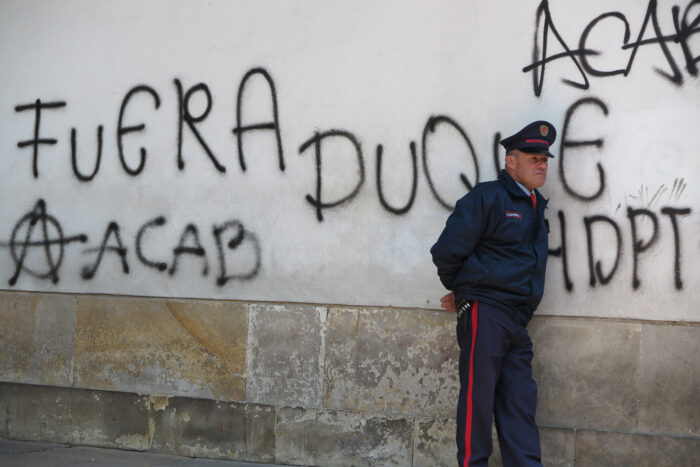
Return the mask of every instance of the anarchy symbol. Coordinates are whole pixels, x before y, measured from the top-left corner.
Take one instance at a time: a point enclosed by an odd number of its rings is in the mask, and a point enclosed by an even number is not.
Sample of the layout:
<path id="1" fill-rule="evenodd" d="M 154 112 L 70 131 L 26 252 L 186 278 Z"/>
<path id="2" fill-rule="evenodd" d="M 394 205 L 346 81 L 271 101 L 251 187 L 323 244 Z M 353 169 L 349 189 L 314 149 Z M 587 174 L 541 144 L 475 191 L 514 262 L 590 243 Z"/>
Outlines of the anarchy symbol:
<path id="1" fill-rule="evenodd" d="M 78 241 L 83 243 L 87 241 L 87 236 L 82 234 L 64 238 L 63 230 L 56 218 L 46 213 L 46 202 L 40 198 L 32 210 L 23 216 L 14 227 L 9 244 L 10 252 L 16 267 L 14 275 L 8 280 L 11 286 L 15 285 L 19 276 L 22 271 L 41 279 L 50 279 L 55 285 L 59 280 L 58 272 L 64 257 L 64 246 L 69 243 Z M 43 249 L 45 260 L 45 267 L 41 269 L 27 266 L 29 256 L 35 259 L 39 256 L 31 253 L 35 249 Z M 21 233 L 24 237 L 24 242 L 18 242 Z"/>

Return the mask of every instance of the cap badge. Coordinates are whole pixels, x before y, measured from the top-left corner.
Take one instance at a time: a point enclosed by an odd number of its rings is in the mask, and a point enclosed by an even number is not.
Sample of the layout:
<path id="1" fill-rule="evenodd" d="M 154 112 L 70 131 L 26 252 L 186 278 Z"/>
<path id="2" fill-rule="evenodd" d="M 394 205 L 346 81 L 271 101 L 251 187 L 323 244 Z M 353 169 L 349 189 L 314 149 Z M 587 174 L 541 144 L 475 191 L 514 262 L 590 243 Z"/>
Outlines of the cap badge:
<path id="1" fill-rule="evenodd" d="M 549 131 L 549 129 L 547 125 L 541 125 L 540 128 L 540 132 L 541 136 L 545 137 L 548 135 Z"/>

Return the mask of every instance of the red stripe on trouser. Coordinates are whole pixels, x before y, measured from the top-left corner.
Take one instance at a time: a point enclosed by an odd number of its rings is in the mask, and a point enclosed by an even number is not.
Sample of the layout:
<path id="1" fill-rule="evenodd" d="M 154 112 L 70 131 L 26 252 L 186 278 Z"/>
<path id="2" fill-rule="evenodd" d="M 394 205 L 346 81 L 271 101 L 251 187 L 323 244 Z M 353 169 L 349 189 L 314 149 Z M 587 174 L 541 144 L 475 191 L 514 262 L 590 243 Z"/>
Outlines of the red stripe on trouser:
<path id="1" fill-rule="evenodd" d="M 474 352 L 476 341 L 476 337 L 478 318 L 478 302 L 474 302 L 471 312 L 471 339 L 469 363 L 468 390 L 467 391 L 465 435 L 465 449 L 464 466 L 468 466 L 471 455 L 471 442 L 472 420 L 472 413 L 473 405 L 472 401 L 473 385 L 473 374 Z"/>

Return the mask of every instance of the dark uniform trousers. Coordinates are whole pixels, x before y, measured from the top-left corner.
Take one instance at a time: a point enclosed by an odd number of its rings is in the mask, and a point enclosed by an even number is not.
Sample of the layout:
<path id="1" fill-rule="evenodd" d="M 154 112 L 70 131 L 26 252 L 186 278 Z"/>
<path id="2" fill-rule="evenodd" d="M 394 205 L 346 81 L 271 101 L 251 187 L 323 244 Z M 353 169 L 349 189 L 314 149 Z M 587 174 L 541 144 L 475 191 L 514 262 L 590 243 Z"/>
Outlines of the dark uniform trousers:
<path id="1" fill-rule="evenodd" d="M 458 319 L 457 334 L 460 351 L 459 371 L 460 381 L 457 422 L 458 461 L 460 466 L 487 466 L 492 449 L 492 415 L 495 415 L 498 437 L 504 466 L 541 466 L 539 434 L 535 421 L 537 397 L 537 388 L 532 376 L 531 362 L 533 355 L 533 345 L 525 326 L 517 323 L 506 313 L 484 303 L 476 303 Z"/>

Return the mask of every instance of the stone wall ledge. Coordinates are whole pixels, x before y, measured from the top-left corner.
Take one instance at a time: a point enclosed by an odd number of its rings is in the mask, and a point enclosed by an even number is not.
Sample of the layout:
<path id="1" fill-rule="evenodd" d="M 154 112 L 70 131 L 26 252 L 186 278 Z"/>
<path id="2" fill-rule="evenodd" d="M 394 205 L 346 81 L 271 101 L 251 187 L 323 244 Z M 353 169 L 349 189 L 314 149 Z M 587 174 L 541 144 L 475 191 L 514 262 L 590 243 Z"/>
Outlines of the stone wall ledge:
<path id="1" fill-rule="evenodd" d="M 395 417 L 334 410 L 276 406 L 96 390 L 87 390 L 0 382 L 0 413 L 3 417 L 0 427 L 0 437 L 7 439 L 50 442 L 114 448 L 198 457 L 256 462 L 272 462 L 291 465 L 396 465 L 429 466 L 452 465 L 454 461 L 454 420 L 419 417 Z M 616 465 L 659 465 L 692 466 L 700 454 L 700 439 L 695 436 L 686 437 L 550 426 L 541 426 L 543 465 L 559 466 Z M 497 438 L 494 431 L 494 453 L 489 465 L 500 466 Z"/>
<path id="2" fill-rule="evenodd" d="M 660 437 L 672 439 L 672 438 L 679 439 L 700 441 L 700 434 L 690 433 L 686 435 L 674 433 L 653 432 L 635 431 L 614 431 L 607 429 L 603 429 L 595 427 L 587 427 L 559 426 L 538 424 L 539 429 L 547 429 L 565 431 L 569 431 L 574 433 L 583 432 L 588 432 L 605 433 L 634 436 Z"/>
<path id="3" fill-rule="evenodd" d="M 211 303 L 274 306 L 300 306 L 364 310 L 399 310 L 403 312 L 451 314 L 440 308 L 406 307 L 353 304 L 306 302 L 294 302 L 250 300 L 178 297 L 141 295 L 120 295 L 100 293 L 91 293 L 83 292 L 79 293 L 35 291 L 14 289 L 12 290 L 0 289 L 0 295 L 29 297 L 33 296 L 66 297 L 73 298 L 86 297 L 112 299 L 128 298 L 139 300 L 182 303 Z M 534 316 L 532 320 L 553 318 L 558 319 L 609 322 L 632 323 L 656 325 L 683 326 L 695 326 L 700 327 L 700 321 L 643 319 L 599 316 L 592 315 L 580 316 L 554 314 L 538 311 Z"/>

